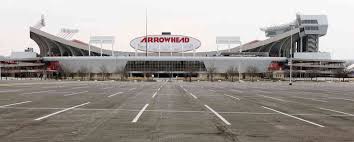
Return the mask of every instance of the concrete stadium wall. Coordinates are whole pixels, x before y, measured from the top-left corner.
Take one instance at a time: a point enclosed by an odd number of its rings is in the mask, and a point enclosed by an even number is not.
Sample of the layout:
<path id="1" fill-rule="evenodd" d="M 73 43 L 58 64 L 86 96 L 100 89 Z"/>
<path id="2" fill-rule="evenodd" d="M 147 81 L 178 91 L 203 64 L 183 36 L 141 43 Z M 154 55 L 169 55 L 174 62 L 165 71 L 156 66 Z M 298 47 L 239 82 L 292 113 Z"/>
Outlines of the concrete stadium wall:
<path id="1" fill-rule="evenodd" d="M 231 67 L 235 67 L 239 68 L 240 72 L 243 73 L 247 72 L 247 68 L 251 66 L 256 67 L 259 73 L 266 72 L 269 66 L 272 61 L 286 61 L 286 58 L 272 57 L 114 57 L 111 56 L 107 57 L 43 57 L 44 61 L 58 61 L 62 65 L 68 68 L 74 72 L 76 72 L 82 67 L 87 67 L 91 73 L 100 73 L 101 71 L 100 67 L 105 66 L 109 73 L 114 73 L 117 68 L 125 67 L 128 61 L 200 61 L 204 62 L 206 69 L 213 67 L 217 68 L 216 69 L 216 73 L 225 73 L 227 69 Z"/>

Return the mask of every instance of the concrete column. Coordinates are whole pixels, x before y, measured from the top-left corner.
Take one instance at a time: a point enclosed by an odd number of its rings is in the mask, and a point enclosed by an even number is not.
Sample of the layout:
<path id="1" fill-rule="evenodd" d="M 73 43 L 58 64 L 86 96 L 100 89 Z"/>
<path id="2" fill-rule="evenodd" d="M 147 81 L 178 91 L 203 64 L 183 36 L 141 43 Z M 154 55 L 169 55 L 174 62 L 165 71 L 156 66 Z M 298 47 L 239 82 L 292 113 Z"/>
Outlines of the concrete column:
<path id="1" fill-rule="evenodd" d="M 303 37 L 300 36 L 300 52 L 303 52 Z"/>

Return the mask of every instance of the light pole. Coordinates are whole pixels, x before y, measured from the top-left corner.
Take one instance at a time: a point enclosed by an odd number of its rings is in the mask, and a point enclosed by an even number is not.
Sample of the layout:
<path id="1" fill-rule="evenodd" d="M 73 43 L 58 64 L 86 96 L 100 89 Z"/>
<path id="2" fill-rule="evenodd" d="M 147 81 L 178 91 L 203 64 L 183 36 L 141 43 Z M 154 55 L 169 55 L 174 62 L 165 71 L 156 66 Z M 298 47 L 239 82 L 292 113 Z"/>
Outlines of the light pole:
<path id="1" fill-rule="evenodd" d="M 290 74 L 289 72 L 290 76 L 289 81 L 289 85 L 292 85 L 292 66 L 293 68 L 292 63 L 293 65 L 292 60 L 293 46 L 293 37 L 292 39 L 293 35 L 292 33 L 290 39 L 291 40 L 290 43 L 291 44 L 290 49 L 290 54 L 289 63 L 288 63 L 290 66 Z M 290 25 L 291 29 L 292 32 L 293 28 L 295 25 Z"/>
<path id="2" fill-rule="evenodd" d="M 240 69 L 241 65 L 241 60 L 238 67 L 239 81 L 241 81 L 241 67 Z M 240 50 L 239 51 L 241 56 L 242 54 L 242 43 L 240 40 Z M 242 59 L 242 56 L 241 57 Z"/>
<path id="3" fill-rule="evenodd" d="M 148 11 L 146 8 L 146 13 L 145 17 L 146 15 L 145 20 L 145 32 L 146 44 L 145 49 L 146 47 L 145 51 L 146 49 L 146 58 L 148 55 Z"/>
<path id="4" fill-rule="evenodd" d="M 0 61 L 0 80 L 2 80 L 2 74 L 1 69 L 2 65 Z"/>

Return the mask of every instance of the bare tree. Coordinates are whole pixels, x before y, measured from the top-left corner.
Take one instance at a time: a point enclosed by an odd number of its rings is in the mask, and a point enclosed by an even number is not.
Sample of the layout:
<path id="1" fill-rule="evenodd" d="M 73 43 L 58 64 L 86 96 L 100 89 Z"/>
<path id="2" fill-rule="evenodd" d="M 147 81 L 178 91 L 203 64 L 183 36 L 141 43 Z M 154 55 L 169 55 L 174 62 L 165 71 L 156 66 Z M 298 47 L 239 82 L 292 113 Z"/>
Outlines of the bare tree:
<path id="1" fill-rule="evenodd" d="M 225 77 L 226 79 L 231 78 L 231 81 L 234 82 L 234 77 L 238 75 L 239 72 L 237 67 L 230 67 L 226 70 Z"/>
<path id="2" fill-rule="evenodd" d="M 88 72 L 88 68 L 85 66 L 81 66 L 79 70 L 77 72 L 78 76 L 82 77 L 81 78 L 81 80 L 84 80 L 84 77 L 86 77 Z"/>
<path id="3" fill-rule="evenodd" d="M 105 65 L 101 65 L 103 66 L 100 66 L 100 71 L 102 79 L 103 80 L 105 80 L 108 73 L 108 70 L 106 66 Z"/>
<path id="4" fill-rule="evenodd" d="M 255 75 L 259 72 L 258 71 L 257 67 L 253 66 L 249 66 L 247 69 L 247 73 L 250 75 L 252 83 L 254 80 Z"/>
<path id="5" fill-rule="evenodd" d="M 92 67 L 89 66 L 87 69 L 87 73 L 88 73 L 89 80 L 92 80 L 92 71 L 93 71 Z"/>
<path id="6" fill-rule="evenodd" d="M 115 73 L 120 75 L 121 79 L 121 80 L 125 80 L 128 76 L 128 74 L 127 69 L 123 66 L 118 66 L 117 68 L 116 66 Z"/>
<path id="7" fill-rule="evenodd" d="M 347 78 L 348 78 L 350 73 L 350 71 L 349 70 L 345 68 L 346 69 L 342 69 L 336 70 L 335 75 L 336 77 L 341 78 L 342 78 L 342 82 L 344 82 L 346 77 Z"/>
<path id="8" fill-rule="evenodd" d="M 311 79 L 312 82 L 313 78 L 316 78 L 316 82 L 320 73 L 320 71 L 315 69 L 313 69 L 308 71 L 309 76 Z"/>
<path id="9" fill-rule="evenodd" d="M 213 65 L 207 68 L 208 79 L 212 82 L 214 81 L 214 76 L 216 72 L 216 69 Z"/>
<path id="10" fill-rule="evenodd" d="M 186 69 L 186 72 L 188 72 L 187 75 L 189 79 L 189 82 L 192 82 L 192 77 L 195 72 L 195 71 L 192 66 L 188 66 Z"/>
<path id="11" fill-rule="evenodd" d="M 74 76 L 73 72 L 74 74 L 73 67 L 72 69 L 71 65 L 67 64 L 60 64 L 59 72 L 64 76 L 64 79 L 67 79 L 67 77 L 71 76 L 72 80 Z"/>
<path id="12" fill-rule="evenodd" d="M 231 79 L 231 72 L 233 71 L 233 67 L 232 69 L 230 68 L 228 68 L 225 73 L 222 74 L 222 76 L 226 79 L 224 80 L 229 80 L 230 77 Z"/>

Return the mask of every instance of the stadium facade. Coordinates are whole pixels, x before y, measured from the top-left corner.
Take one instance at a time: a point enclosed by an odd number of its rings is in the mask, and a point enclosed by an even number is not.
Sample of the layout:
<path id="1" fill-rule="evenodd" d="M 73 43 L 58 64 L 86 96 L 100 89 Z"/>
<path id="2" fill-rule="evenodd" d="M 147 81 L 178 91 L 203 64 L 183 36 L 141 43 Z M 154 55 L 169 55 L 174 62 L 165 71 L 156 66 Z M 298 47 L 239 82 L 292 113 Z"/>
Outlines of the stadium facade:
<path id="1" fill-rule="evenodd" d="M 209 76 L 207 72 L 214 72 L 217 74 L 224 74 L 231 68 L 237 68 L 237 72 L 245 74 L 249 72 L 251 67 L 257 73 L 281 72 L 285 74 L 288 72 L 288 60 L 293 58 L 296 75 L 305 75 L 314 70 L 318 73 L 324 76 L 332 76 L 339 70 L 344 69 L 343 65 L 344 61 L 336 60 L 331 60 L 327 53 L 318 52 L 320 44 L 319 39 L 327 34 L 328 24 L 327 16 L 323 15 L 297 15 L 295 20 L 287 24 L 263 28 L 260 29 L 265 32 L 267 39 L 261 41 L 257 40 L 228 49 L 218 51 L 202 52 L 195 51 L 202 44 L 199 40 L 186 36 L 176 36 L 169 33 L 160 35 L 148 35 L 132 40 L 131 45 L 137 52 L 132 52 L 116 51 L 104 49 L 92 45 L 78 40 L 71 40 L 42 31 L 39 26 L 30 27 L 30 38 L 36 42 L 40 50 L 39 56 L 46 70 L 46 74 L 58 74 L 63 70 L 70 70 L 70 72 L 81 72 L 84 68 L 86 72 L 97 74 L 104 72 L 113 74 L 123 69 L 130 77 L 152 75 L 156 77 L 183 77 L 191 75 L 198 77 Z"/>

